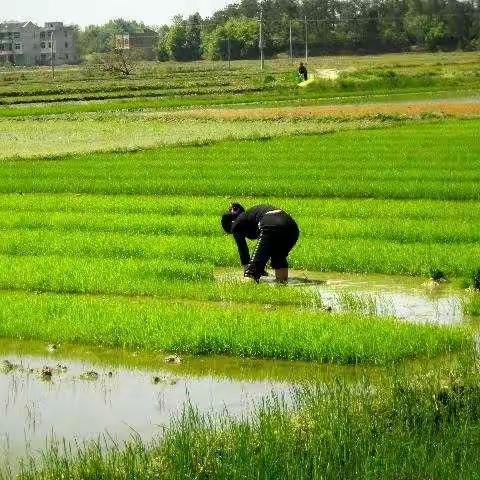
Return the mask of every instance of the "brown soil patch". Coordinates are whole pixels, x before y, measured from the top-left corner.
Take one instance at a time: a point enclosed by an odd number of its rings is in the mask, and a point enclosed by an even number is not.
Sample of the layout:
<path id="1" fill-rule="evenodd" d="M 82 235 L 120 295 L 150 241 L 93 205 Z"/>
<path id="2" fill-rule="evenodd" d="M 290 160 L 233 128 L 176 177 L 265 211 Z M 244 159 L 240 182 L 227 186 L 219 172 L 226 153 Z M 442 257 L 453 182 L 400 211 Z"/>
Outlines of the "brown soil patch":
<path id="1" fill-rule="evenodd" d="M 288 107 L 236 108 L 206 108 L 185 110 L 181 111 L 156 113 L 156 116 L 165 117 L 225 120 L 229 121 L 236 120 L 260 120 L 303 119 L 307 118 L 318 119 L 352 119 L 373 118 L 381 116 L 403 116 L 407 118 L 420 118 L 430 115 L 445 116 L 459 118 L 468 118 L 480 116 L 480 102 L 446 101 L 447 102 L 400 103 L 357 105 L 300 106 Z"/>

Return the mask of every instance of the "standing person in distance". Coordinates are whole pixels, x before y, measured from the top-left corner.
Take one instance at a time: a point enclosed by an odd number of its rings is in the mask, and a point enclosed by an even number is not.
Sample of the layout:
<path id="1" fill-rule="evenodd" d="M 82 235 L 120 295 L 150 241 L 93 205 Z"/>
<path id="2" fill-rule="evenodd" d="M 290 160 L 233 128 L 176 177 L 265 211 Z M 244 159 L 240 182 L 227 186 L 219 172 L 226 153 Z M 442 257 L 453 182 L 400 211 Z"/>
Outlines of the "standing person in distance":
<path id="1" fill-rule="evenodd" d="M 244 277 L 251 279 L 258 283 L 260 279 L 265 273 L 265 268 L 269 260 L 275 272 L 277 283 L 287 283 L 289 274 L 287 257 L 299 239 L 299 229 L 293 218 L 285 212 L 270 205 L 258 205 L 246 210 L 238 203 L 233 203 L 222 217 L 221 223 L 225 233 L 233 235 L 237 245 L 241 262 L 244 267 Z M 255 250 L 251 256 L 245 239 L 258 240 Z"/>
<path id="2" fill-rule="evenodd" d="M 301 63 L 300 61 L 300 65 L 298 71 L 298 72 L 301 77 L 303 77 L 304 81 L 307 81 L 308 79 L 308 72 L 307 68 L 302 61 Z"/>

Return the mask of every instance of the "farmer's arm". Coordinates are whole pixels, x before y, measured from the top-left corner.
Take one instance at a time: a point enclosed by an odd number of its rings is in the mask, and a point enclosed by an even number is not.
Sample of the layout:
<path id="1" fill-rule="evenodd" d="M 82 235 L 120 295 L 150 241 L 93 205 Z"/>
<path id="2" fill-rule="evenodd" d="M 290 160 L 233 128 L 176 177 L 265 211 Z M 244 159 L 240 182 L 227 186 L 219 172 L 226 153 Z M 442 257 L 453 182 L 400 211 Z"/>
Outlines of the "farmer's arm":
<path id="1" fill-rule="evenodd" d="M 250 260 L 250 255 L 247 243 L 244 235 L 243 235 L 239 233 L 234 233 L 233 235 L 237 245 L 240 258 L 242 265 L 245 266 L 249 264 Z"/>

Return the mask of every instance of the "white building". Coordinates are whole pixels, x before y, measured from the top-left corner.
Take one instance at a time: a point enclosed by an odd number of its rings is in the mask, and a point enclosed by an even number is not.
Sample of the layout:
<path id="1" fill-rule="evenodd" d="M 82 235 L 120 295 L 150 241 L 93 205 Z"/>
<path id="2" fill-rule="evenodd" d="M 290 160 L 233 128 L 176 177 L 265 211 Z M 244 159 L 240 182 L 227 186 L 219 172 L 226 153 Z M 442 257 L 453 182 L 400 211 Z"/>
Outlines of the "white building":
<path id="1" fill-rule="evenodd" d="M 54 65 L 73 64 L 78 62 L 75 43 L 75 28 L 71 26 L 64 26 L 62 22 L 47 22 L 43 28 L 31 22 L 5 22 L 0 24 L 0 63 L 9 63 L 15 65 L 29 66 L 38 65 L 50 65 L 53 59 Z"/>

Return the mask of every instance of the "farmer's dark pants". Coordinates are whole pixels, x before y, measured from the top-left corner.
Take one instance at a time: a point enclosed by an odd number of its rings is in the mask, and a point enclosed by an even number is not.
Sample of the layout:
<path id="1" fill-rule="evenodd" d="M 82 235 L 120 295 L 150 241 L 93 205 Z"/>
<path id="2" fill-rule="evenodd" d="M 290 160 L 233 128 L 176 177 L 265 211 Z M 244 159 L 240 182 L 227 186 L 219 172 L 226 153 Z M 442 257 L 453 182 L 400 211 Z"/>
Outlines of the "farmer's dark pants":
<path id="1" fill-rule="evenodd" d="M 245 276 L 259 280 L 269 260 L 273 269 L 279 269 L 288 268 L 288 264 L 287 257 L 299 238 L 299 230 L 297 224 L 289 215 L 283 212 L 265 214 L 259 225 L 260 232 L 258 242 L 250 262 L 245 271 Z"/>

